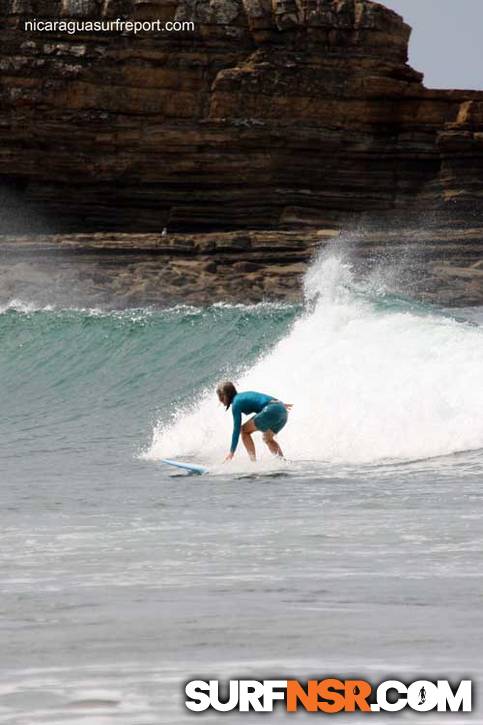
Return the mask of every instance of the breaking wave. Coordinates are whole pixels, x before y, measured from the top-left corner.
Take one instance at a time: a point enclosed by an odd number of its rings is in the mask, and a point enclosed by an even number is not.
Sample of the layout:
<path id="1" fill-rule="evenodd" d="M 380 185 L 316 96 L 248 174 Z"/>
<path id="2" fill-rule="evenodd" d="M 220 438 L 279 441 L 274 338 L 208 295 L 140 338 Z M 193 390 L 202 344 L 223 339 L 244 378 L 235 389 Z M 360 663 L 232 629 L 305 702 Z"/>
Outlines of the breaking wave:
<path id="1" fill-rule="evenodd" d="M 339 463 L 368 463 L 391 460 L 409 460 L 434 457 L 483 447 L 483 388 L 481 384 L 483 353 L 483 331 L 480 326 L 459 321 L 434 309 L 392 297 L 378 280 L 356 282 L 350 264 L 342 258 L 331 255 L 319 259 L 308 272 L 305 282 L 306 306 L 295 317 L 280 340 L 248 365 L 243 351 L 226 365 L 226 346 L 220 345 L 217 350 L 219 377 L 233 376 L 239 390 L 257 389 L 294 404 L 288 424 L 278 437 L 288 458 Z M 152 442 L 143 455 L 149 459 L 165 457 L 190 457 L 209 464 L 219 463 L 228 448 L 231 430 L 231 417 L 217 401 L 212 386 L 198 391 L 190 404 L 178 407 L 174 419 L 161 416 L 154 429 Z M 249 319 L 255 331 L 262 308 Z"/>

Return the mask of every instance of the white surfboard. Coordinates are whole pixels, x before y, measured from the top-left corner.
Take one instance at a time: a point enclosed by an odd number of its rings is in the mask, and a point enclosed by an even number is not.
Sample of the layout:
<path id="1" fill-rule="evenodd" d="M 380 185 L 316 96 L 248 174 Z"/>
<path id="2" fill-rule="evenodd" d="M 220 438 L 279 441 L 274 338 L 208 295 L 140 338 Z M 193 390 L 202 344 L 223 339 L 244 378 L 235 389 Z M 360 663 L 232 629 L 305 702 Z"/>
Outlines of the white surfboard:
<path id="1" fill-rule="evenodd" d="M 200 475 L 207 473 L 208 469 L 202 466 L 194 464 L 166 459 L 161 459 L 161 462 L 171 466 L 173 466 L 186 471 L 191 474 Z"/>

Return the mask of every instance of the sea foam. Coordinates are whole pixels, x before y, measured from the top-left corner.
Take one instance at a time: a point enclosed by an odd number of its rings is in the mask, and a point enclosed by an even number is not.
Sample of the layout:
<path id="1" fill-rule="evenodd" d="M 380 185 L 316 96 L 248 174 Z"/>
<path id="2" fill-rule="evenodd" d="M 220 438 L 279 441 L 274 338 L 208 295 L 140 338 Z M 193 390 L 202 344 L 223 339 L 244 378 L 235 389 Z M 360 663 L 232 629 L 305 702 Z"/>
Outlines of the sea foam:
<path id="1" fill-rule="evenodd" d="M 278 437 L 288 458 L 336 463 L 370 463 L 385 460 L 411 460 L 445 455 L 460 451 L 483 448 L 483 330 L 426 308 L 396 303 L 367 284 L 356 283 L 350 263 L 331 253 L 314 263 L 305 278 L 306 307 L 282 340 L 234 382 L 240 390 L 260 390 L 295 405 L 286 427 Z M 157 423 L 146 457 L 152 459 L 189 456 L 208 464 L 218 464 L 229 447 L 232 421 L 211 390 L 202 395 L 191 411 L 179 411 L 174 421 Z M 263 459 L 269 458 L 259 437 L 254 437 Z M 238 457 L 247 457 L 240 442 Z"/>

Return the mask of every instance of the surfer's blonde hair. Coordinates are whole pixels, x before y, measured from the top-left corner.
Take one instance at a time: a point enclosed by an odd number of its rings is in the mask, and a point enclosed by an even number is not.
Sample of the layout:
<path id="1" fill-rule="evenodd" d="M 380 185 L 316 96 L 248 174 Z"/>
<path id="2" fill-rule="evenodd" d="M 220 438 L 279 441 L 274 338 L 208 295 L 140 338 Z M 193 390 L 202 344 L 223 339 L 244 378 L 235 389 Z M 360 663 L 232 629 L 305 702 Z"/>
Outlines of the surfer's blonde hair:
<path id="1" fill-rule="evenodd" d="M 225 381 L 220 383 L 219 383 L 216 390 L 219 400 L 225 405 L 227 410 L 230 406 L 232 402 L 234 397 L 237 395 L 237 391 L 233 382 L 229 381 Z"/>

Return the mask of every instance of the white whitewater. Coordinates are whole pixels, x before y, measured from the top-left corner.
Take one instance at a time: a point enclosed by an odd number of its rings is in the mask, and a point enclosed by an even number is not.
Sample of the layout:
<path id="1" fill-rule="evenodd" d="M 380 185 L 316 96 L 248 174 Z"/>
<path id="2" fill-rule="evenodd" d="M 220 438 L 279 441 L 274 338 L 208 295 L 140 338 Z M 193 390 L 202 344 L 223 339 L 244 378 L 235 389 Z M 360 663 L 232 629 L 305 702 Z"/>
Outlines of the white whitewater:
<path id="1" fill-rule="evenodd" d="M 259 390 L 295 404 L 288 423 L 279 438 L 288 458 L 335 463 L 374 463 L 384 460 L 412 460 L 483 448 L 483 329 L 428 310 L 396 304 L 388 297 L 371 295 L 368 289 L 356 285 L 350 266 L 343 258 L 332 255 L 317 261 L 307 274 L 305 282 L 307 309 L 294 324 L 284 339 L 234 382 L 240 390 Z M 147 458 L 191 456 L 202 463 L 219 464 L 229 446 L 232 421 L 211 390 L 203 394 L 191 411 L 180 411 L 174 423 L 158 423 Z M 244 460 L 246 455 L 240 444 L 237 458 Z"/>

